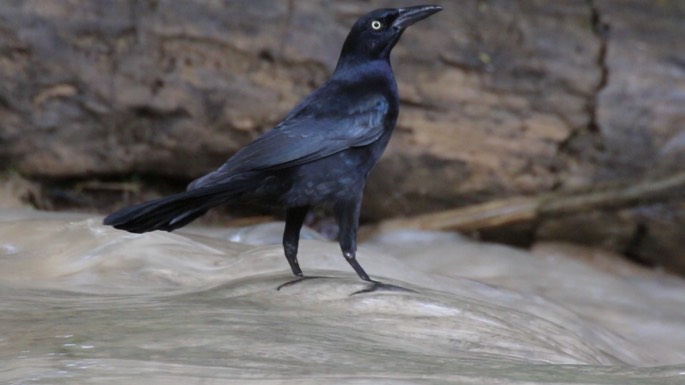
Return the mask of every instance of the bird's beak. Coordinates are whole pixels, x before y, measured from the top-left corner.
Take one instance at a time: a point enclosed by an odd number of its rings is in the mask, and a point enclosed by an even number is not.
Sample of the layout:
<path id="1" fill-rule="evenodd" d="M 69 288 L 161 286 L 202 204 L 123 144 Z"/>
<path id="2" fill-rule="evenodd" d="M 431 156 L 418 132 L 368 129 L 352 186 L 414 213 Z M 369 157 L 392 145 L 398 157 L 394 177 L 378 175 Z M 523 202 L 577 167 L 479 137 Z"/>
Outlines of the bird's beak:
<path id="1" fill-rule="evenodd" d="M 417 6 L 399 9 L 399 15 L 392 25 L 399 30 L 403 30 L 409 26 L 438 12 L 442 10 L 442 6 L 432 5 L 424 5 L 420 6 Z"/>

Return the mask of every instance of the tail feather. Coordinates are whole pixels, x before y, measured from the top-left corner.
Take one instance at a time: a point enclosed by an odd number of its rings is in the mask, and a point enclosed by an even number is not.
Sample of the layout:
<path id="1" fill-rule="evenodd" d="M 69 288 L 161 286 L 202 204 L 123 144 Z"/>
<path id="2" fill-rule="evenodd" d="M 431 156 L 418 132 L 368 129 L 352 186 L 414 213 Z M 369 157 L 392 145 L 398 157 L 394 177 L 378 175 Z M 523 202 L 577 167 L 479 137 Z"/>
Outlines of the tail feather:
<path id="1" fill-rule="evenodd" d="M 135 233 L 142 233 L 157 230 L 172 231 L 188 224 L 206 213 L 210 208 L 227 202 L 235 198 L 243 189 L 237 189 L 233 183 L 226 185 L 220 185 L 192 190 L 150 201 L 122 209 L 107 216 L 103 223 L 119 229 Z"/>

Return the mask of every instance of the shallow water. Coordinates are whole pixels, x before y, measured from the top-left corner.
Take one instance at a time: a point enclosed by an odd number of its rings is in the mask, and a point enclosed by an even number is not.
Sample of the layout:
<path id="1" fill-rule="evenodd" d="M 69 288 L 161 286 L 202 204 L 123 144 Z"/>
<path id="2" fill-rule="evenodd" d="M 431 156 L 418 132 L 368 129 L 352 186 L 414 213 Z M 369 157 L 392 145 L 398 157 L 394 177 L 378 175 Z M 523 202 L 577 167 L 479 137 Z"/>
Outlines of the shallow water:
<path id="1" fill-rule="evenodd" d="M 305 232 L 299 259 L 306 275 L 324 276 L 275 290 L 279 285 L 292 279 L 280 247 L 281 223 L 238 229 L 190 229 L 176 233 L 128 234 L 99 225 L 100 218 L 22 211 L 0 213 L 0 383 L 5 384 L 284 384 L 402 384 L 419 383 L 512 384 L 685 384 L 685 282 L 680 278 L 613 265 L 613 271 L 569 257 L 570 250 L 550 244 L 531 253 L 502 246 L 475 243 L 451 234 L 396 232 L 372 239 L 360 247 L 359 260 L 371 275 L 415 291 L 384 291 L 351 295 L 364 287 L 340 255 L 337 245 L 320 239 L 313 231 Z"/>

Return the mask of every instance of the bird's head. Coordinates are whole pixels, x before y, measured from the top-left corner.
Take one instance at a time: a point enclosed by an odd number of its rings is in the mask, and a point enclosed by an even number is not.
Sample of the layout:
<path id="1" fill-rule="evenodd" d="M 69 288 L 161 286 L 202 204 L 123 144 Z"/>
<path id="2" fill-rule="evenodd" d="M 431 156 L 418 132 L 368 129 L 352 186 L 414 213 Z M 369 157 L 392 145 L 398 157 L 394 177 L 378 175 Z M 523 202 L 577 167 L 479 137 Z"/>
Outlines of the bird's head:
<path id="1" fill-rule="evenodd" d="M 355 62 L 361 60 L 370 60 L 388 58 L 390 53 L 405 29 L 416 22 L 442 10 L 442 7 L 435 5 L 423 5 L 414 7 L 391 9 L 381 9 L 375 10 L 361 17 L 353 26 L 344 43 L 339 62 L 338 67 L 345 63 Z"/>

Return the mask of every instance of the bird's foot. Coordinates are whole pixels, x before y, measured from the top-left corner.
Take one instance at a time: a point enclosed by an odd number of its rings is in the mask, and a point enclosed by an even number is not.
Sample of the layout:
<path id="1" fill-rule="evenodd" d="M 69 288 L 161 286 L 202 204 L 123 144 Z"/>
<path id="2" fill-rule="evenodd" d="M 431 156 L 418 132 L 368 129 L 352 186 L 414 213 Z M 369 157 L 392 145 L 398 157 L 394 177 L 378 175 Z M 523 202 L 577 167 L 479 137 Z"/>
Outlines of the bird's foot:
<path id="1" fill-rule="evenodd" d="M 300 276 L 293 280 L 284 283 L 277 287 L 276 290 L 279 291 L 283 288 L 289 286 L 299 283 L 306 280 L 323 278 L 325 277 L 319 276 Z"/>
<path id="2" fill-rule="evenodd" d="M 397 285 L 389 284 L 374 280 L 370 280 L 371 286 L 365 289 L 360 290 L 353 293 L 350 295 L 355 295 L 359 294 L 370 293 L 378 291 L 405 292 L 417 293 L 417 291 L 410 289 L 405 288 Z"/>

